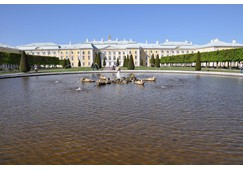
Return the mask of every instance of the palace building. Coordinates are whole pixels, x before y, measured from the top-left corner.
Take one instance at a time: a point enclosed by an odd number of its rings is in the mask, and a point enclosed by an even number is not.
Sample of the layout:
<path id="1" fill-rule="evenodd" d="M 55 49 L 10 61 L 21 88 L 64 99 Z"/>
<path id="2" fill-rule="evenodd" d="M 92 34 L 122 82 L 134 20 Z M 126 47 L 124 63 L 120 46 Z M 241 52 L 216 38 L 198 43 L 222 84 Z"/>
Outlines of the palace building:
<path id="1" fill-rule="evenodd" d="M 117 40 L 119 39 L 111 40 L 110 35 L 107 41 L 102 39 L 98 41 L 97 40 L 89 41 L 88 38 L 85 42 L 76 44 L 71 44 L 71 43 L 62 45 L 53 43 L 34 43 L 30 44 L 22 45 L 15 47 L 16 50 L 24 50 L 28 54 L 34 55 L 53 56 L 57 57 L 60 59 L 69 59 L 71 63 L 72 67 L 78 67 L 78 61 L 80 60 L 82 67 L 90 67 L 94 60 L 95 53 L 100 52 L 102 60 L 106 57 L 106 66 L 109 67 L 114 66 L 116 62 L 118 57 L 121 64 L 119 65 L 123 65 L 124 57 L 132 54 L 134 61 L 135 66 L 141 66 L 139 65 L 150 66 L 150 59 L 152 55 L 156 56 L 159 55 L 159 58 L 168 56 L 188 54 L 192 53 L 201 52 L 206 52 L 238 48 L 242 48 L 243 44 L 237 43 L 234 39 L 231 43 L 223 42 L 218 39 L 214 39 L 210 41 L 210 43 L 203 45 L 196 45 L 191 42 L 186 41 L 184 42 L 175 42 L 167 40 L 162 43 L 157 42 L 155 43 L 141 43 L 130 40 Z"/>

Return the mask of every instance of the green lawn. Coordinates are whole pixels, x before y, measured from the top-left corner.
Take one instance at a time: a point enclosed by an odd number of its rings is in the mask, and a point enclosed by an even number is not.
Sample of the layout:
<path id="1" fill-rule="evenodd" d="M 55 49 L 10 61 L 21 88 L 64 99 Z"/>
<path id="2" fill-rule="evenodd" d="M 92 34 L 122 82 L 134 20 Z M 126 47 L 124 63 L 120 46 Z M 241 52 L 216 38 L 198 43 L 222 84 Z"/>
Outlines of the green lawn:
<path id="1" fill-rule="evenodd" d="M 184 71 L 195 71 L 195 68 L 193 67 L 162 67 L 158 68 L 154 67 L 138 66 L 140 67 L 136 67 L 135 70 L 169 70 Z M 208 68 L 202 68 L 201 72 L 202 71 L 218 72 L 228 72 L 237 73 L 241 71 L 238 69 L 239 70 L 235 69 L 224 69 Z M 127 69 L 122 67 L 123 70 L 127 70 Z"/>
<path id="2" fill-rule="evenodd" d="M 37 71 L 40 73 L 53 72 L 62 72 L 77 71 L 91 71 L 93 70 L 89 67 L 74 67 L 76 68 L 71 68 L 65 69 L 61 68 L 55 69 L 45 69 Z"/>

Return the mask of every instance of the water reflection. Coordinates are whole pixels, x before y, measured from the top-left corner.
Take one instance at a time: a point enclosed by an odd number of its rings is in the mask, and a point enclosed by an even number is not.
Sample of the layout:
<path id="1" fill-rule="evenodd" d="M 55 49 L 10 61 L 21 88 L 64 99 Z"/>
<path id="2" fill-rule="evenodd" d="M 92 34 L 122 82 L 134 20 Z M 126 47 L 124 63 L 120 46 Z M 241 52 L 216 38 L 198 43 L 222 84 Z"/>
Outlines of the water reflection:
<path id="1" fill-rule="evenodd" d="M 198 77 L 194 75 L 154 74 L 157 78 L 156 82 L 146 82 L 144 86 L 139 86 L 132 83 L 126 84 L 112 84 L 97 88 L 94 83 L 81 83 L 80 78 L 86 76 L 93 79 L 97 78 L 96 74 L 90 75 L 68 75 L 35 77 L 0 80 L 1 107 L 0 120 L 0 164 L 242 164 L 243 157 L 242 132 L 243 117 L 242 98 L 243 82 L 241 78 L 202 76 Z M 150 74 L 141 74 L 140 77 L 150 77 Z M 112 78 L 113 74 L 103 74 Z"/>

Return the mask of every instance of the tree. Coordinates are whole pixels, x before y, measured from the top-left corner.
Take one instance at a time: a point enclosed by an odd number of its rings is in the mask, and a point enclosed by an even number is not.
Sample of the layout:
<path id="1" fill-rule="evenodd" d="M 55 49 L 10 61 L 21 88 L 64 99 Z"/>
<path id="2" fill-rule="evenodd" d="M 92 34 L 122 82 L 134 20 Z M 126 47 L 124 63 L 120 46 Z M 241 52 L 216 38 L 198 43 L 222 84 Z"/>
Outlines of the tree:
<path id="1" fill-rule="evenodd" d="M 155 65 L 155 60 L 154 55 L 153 53 L 150 61 L 151 67 L 154 67 Z"/>
<path id="2" fill-rule="evenodd" d="M 200 52 L 198 52 L 196 56 L 196 64 L 195 69 L 196 71 L 200 71 L 201 69 L 201 61 Z"/>
<path id="3" fill-rule="evenodd" d="M 78 67 L 81 67 L 81 63 L 79 59 L 78 62 Z"/>
<path id="4" fill-rule="evenodd" d="M 99 53 L 95 53 L 94 62 L 94 64 L 98 62 L 97 60 L 98 56 L 97 58 L 98 54 Z"/>
<path id="5" fill-rule="evenodd" d="M 102 68 L 101 61 L 101 53 L 99 52 L 97 56 L 98 56 L 97 63 L 100 69 Z"/>
<path id="6" fill-rule="evenodd" d="M 103 67 L 107 66 L 106 65 L 106 57 L 104 57 L 103 60 Z"/>
<path id="7" fill-rule="evenodd" d="M 116 66 L 119 66 L 120 65 L 119 58 L 117 56 Z"/>
<path id="8" fill-rule="evenodd" d="M 30 71 L 30 69 L 27 56 L 26 55 L 25 51 L 22 51 L 21 53 L 20 66 L 20 70 L 21 72 L 25 72 L 26 74 L 26 72 Z"/>
<path id="9" fill-rule="evenodd" d="M 102 68 L 101 63 L 101 59 L 100 54 L 98 51 L 97 53 L 95 53 L 94 64 L 95 66 L 97 64 L 100 70 L 101 66 Z"/>
<path id="10" fill-rule="evenodd" d="M 131 53 L 130 57 L 127 69 L 130 70 L 134 70 L 135 68 L 134 62 L 132 54 Z"/>
<path id="11" fill-rule="evenodd" d="M 127 55 L 126 63 L 126 67 L 128 67 L 128 62 L 129 64 L 130 59 L 129 55 Z"/>
<path id="12" fill-rule="evenodd" d="M 65 68 L 71 68 L 71 63 L 68 57 L 67 63 L 67 67 Z"/>
<path id="13" fill-rule="evenodd" d="M 143 59 L 141 59 L 140 62 L 140 66 L 143 66 Z"/>
<path id="14" fill-rule="evenodd" d="M 67 61 L 64 57 L 63 64 L 63 68 L 66 68 L 67 65 Z"/>
<path id="15" fill-rule="evenodd" d="M 155 65 L 158 69 L 160 66 L 160 62 L 158 53 L 156 56 Z"/>
<path id="16" fill-rule="evenodd" d="M 123 67 L 127 67 L 126 66 L 127 59 L 126 56 L 124 56 Z"/>

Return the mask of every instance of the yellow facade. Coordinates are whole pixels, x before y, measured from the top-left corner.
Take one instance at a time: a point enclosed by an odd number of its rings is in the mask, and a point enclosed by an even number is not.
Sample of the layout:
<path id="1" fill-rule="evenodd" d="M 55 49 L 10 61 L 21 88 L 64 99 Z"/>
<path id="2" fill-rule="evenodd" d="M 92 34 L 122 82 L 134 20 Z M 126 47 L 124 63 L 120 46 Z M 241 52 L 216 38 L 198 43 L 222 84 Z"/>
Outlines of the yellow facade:
<path id="1" fill-rule="evenodd" d="M 92 65 L 93 61 L 93 50 L 91 49 L 82 49 L 81 52 L 81 59 L 80 57 L 81 61 L 80 59 L 81 63 L 81 66 L 84 67 L 90 67 Z"/>
<path id="2" fill-rule="evenodd" d="M 167 40 L 165 43 L 160 44 L 157 41 L 156 44 L 147 44 L 137 43 L 131 40 L 129 41 L 124 40 L 119 42 L 118 39 L 114 41 L 110 40 L 104 41 L 103 39 L 100 41 L 87 41 L 83 43 L 71 45 L 71 43 L 67 45 L 59 45 L 51 43 L 36 43 L 25 45 L 20 47 L 21 50 L 25 50 L 28 54 L 37 55 L 59 57 L 59 59 L 69 59 L 72 67 L 78 67 L 78 61 L 80 60 L 82 67 L 90 67 L 93 62 L 95 55 L 95 53 L 100 52 L 101 54 L 102 64 L 103 66 L 103 59 L 106 58 L 106 66 L 109 67 L 116 65 L 117 59 L 118 57 L 121 67 L 124 61 L 124 57 L 132 54 L 134 61 L 135 66 L 145 65 L 150 66 L 150 60 L 153 54 L 155 58 L 158 54 L 159 58 L 169 56 L 189 54 L 193 53 L 202 52 L 208 52 L 213 51 L 230 49 L 243 47 L 243 46 L 235 41 L 231 43 L 227 43 L 220 41 L 217 39 L 211 40 L 211 42 L 205 45 L 199 46 L 195 46 L 190 43 L 186 42 L 171 42 Z"/>
<path id="3" fill-rule="evenodd" d="M 133 57 L 134 64 L 135 66 L 139 66 L 140 64 L 140 50 L 138 49 L 133 49 L 135 48 L 131 49 L 127 49 L 127 52 L 130 58 L 130 55 L 134 56 Z"/>

